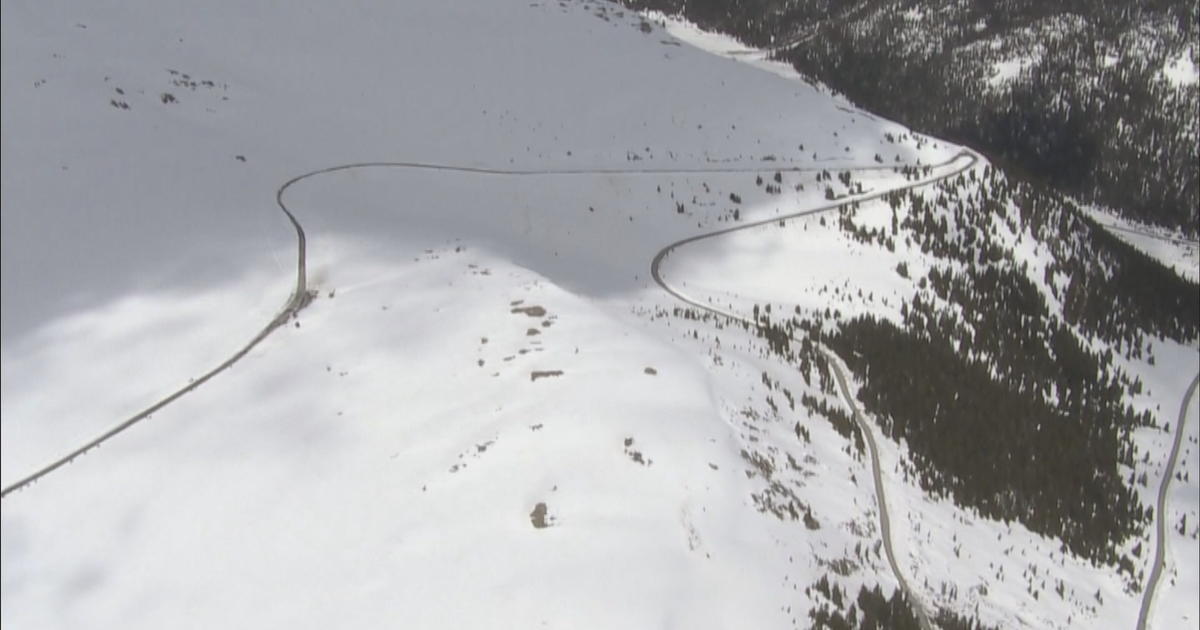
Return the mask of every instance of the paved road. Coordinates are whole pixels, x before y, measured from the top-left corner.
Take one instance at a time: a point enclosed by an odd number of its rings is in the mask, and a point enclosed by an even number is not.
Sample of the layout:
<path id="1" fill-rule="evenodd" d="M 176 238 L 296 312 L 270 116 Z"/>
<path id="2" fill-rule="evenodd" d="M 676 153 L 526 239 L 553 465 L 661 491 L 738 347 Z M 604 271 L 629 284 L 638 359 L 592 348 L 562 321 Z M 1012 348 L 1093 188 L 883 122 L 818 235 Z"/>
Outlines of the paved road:
<path id="1" fill-rule="evenodd" d="M 314 170 L 292 178 L 278 188 L 276 196 L 277 205 L 295 229 L 297 236 L 297 277 L 294 291 L 280 312 L 241 348 L 218 366 L 53 462 L 0 490 L 0 498 L 30 485 L 159 411 L 233 365 L 313 299 L 306 285 L 306 236 L 302 226 L 284 202 L 284 194 L 292 186 L 306 179 L 334 172 L 367 168 L 397 168 L 444 171 L 505 176 L 608 175 L 654 175 L 785 171 L 790 172 L 812 172 L 847 169 L 858 171 L 893 170 L 895 166 L 877 165 L 854 167 L 846 164 L 788 168 L 773 162 L 741 167 L 721 166 L 690 168 L 611 168 L 544 170 L 505 169 L 407 161 L 382 161 L 344 164 Z M 690 297 L 670 285 L 662 276 L 661 265 L 671 252 L 685 245 L 729 233 L 834 210 L 847 203 L 875 200 L 889 194 L 932 184 L 963 172 L 976 164 L 979 158 L 974 152 L 964 151 L 944 162 L 925 166 L 939 169 L 956 165 L 952 170 L 899 187 L 863 195 L 851 196 L 817 207 L 775 216 L 689 237 L 668 245 L 658 252 L 651 263 L 651 274 L 656 283 L 667 292 L 685 303 L 708 312 L 757 327 L 759 322 Z M 889 565 L 917 611 L 923 627 L 932 628 L 925 607 L 909 585 L 896 559 L 891 538 L 890 521 L 874 435 L 849 393 L 844 374 L 832 350 L 822 347 L 827 353 L 842 395 L 856 422 L 867 438 L 880 517 L 881 535 Z M 1164 522 L 1166 494 L 1181 442 L 1187 407 L 1200 379 L 1198 374 L 1184 397 L 1166 473 L 1159 490 L 1157 510 L 1158 541 L 1154 565 L 1143 599 L 1137 629 L 1144 630 L 1152 600 L 1161 575 L 1165 542 Z"/>
<path id="2" fill-rule="evenodd" d="M 781 164 L 766 162 L 756 166 L 739 167 L 721 166 L 694 168 L 618 168 L 539 170 L 502 169 L 419 162 L 363 162 L 338 165 L 314 170 L 292 178 L 278 188 L 276 198 L 278 206 L 295 228 L 298 243 L 297 276 L 294 292 L 279 314 L 235 354 L 199 378 L 52 463 L 3 489 L 1 497 L 26 487 L 131 427 L 198 387 L 237 362 L 277 328 L 286 322 L 312 299 L 306 285 L 306 237 L 301 225 L 284 201 L 286 191 L 299 182 L 325 174 L 356 169 L 391 168 L 444 171 L 503 176 L 643 175 L 788 171 L 795 172 L 816 172 L 832 169 L 851 169 L 857 171 L 894 170 L 895 166 L 883 165 L 852 167 L 848 165 L 783 168 Z M 666 291 L 683 301 L 710 312 L 754 325 L 758 324 L 741 316 L 691 299 L 666 283 L 661 274 L 661 264 L 674 249 L 699 240 L 799 217 L 833 210 L 847 203 L 877 199 L 889 194 L 931 184 L 969 169 L 979 160 L 975 154 L 964 151 L 941 163 L 924 166 L 946 171 L 897 188 L 847 197 L 818 207 L 750 222 L 684 239 L 662 249 L 652 260 L 651 271 L 654 280 Z M 868 436 L 880 515 L 883 540 L 889 563 L 898 580 L 917 610 L 925 627 L 929 627 L 924 607 L 908 585 L 897 563 L 891 543 L 890 526 L 874 438 L 848 393 L 840 368 L 834 368 L 847 403 L 854 413 L 854 417 Z"/>
<path id="3" fill-rule="evenodd" d="M 827 355 L 841 394 L 851 410 L 853 418 L 865 435 L 869 447 L 878 508 L 880 516 L 881 536 L 885 543 L 884 547 L 888 561 L 892 568 L 901 587 L 908 595 L 917 613 L 921 627 L 927 629 L 933 628 L 924 605 L 920 600 L 915 598 L 912 590 L 900 569 L 890 542 L 891 538 L 890 518 L 887 506 L 886 496 L 878 456 L 878 448 L 875 441 L 874 432 L 861 413 L 849 391 L 846 378 L 838 357 L 829 348 L 821 348 Z"/>
<path id="4" fill-rule="evenodd" d="M 313 297 L 308 290 L 306 280 L 306 236 L 301 225 L 284 201 L 286 191 L 299 182 L 324 174 L 355 169 L 390 168 L 442 171 L 501 176 L 651 175 L 764 172 L 819 172 L 829 170 L 882 171 L 894 170 L 895 165 L 873 165 L 862 167 L 835 163 L 801 167 L 788 167 L 782 163 L 767 161 L 751 166 L 718 165 L 692 168 L 648 167 L 585 168 L 581 169 L 508 169 L 411 161 L 380 161 L 342 164 L 313 170 L 289 179 L 277 189 L 276 203 L 294 228 L 297 236 L 297 278 L 293 293 L 279 313 L 242 347 L 219 365 L 141 411 L 117 424 L 100 435 L 45 466 L 0 490 L 0 499 L 13 492 L 25 488 L 137 424 L 200 386 L 239 361 L 270 334 L 308 304 Z"/>
<path id="5" fill-rule="evenodd" d="M 958 163 L 952 170 L 896 188 L 849 198 L 817 207 L 739 225 L 686 238 L 665 247 L 656 255 L 651 264 L 651 275 L 659 286 L 681 301 L 707 312 L 759 328 L 760 323 L 752 319 L 690 297 L 668 283 L 662 275 L 662 264 L 672 251 L 688 244 L 741 230 L 750 229 L 781 221 L 835 210 L 845 203 L 877 199 L 892 193 L 929 185 L 954 176 L 974 166 L 979 160 L 977 155 L 968 151 L 963 151 L 938 167 L 945 167 Z M 878 449 L 872 429 L 860 412 L 846 385 L 846 380 L 835 354 L 829 348 L 821 347 L 828 356 L 843 398 L 852 411 L 853 418 L 865 435 L 869 449 L 880 523 L 881 537 L 890 568 L 915 609 L 922 628 L 929 630 L 933 628 L 922 599 L 918 597 L 908 582 L 896 558 L 892 543 L 890 519 L 878 456 Z"/>
<path id="6" fill-rule="evenodd" d="M 1159 488 L 1155 510 L 1156 524 L 1156 546 L 1153 566 L 1143 596 L 1136 626 L 1137 630 L 1145 630 L 1150 617 L 1151 607 L 1165 564 L 1166 530 L 1166 502 L 1169 486 L 1173 477 L 1182 440 L 1190 402 L 1200 382 L 1200 374 L 1196 375 L 1186 392 L 1181 402 L 1174 440 Z"/>
<path id="7" fill-rule="evenodd" d="M 1174 236 L 1165 235 L 1144 229 L 1126 227 L 1111 223 L 1107 223 L 1099 222 L 1104 228 L 1148 237 L 1167 242 L 1180 245 L 1200 246 L 1200 241 Z"/>
<path id="8" fill-rule="evenodd" d="M 10 493 L 25 488 L 149 417 L 153 414 L 204 384 L 218 374 L 234 365 L 277 328 L 284 324 L 310 301 L 311 297 L 307 290 L 305 276 L 305 253 L 306 239 L 302 227 L 292 214 L 281 204 L 281 208 L 293 225 L 298 236 L 298 272 L 297 281 L 292 294 L 279 313 L 242 347 L 219 365 L 141 411 L 117 424 L 100 435 L 36 471 L 0 490 L 0 498 L 7 497 Z"/>
<path id="9" fill-rule="evenodd" d="M 285 191 L 299 182 L 324 174 L 355 169 L 394 168 L 444 171 L 504 176 L 643 175 L 788 171 L 795 172 L 816 172 L 832 169 L 851 169 L 856 171 L 893 170 L 895 166 L 883 165 L 852 167 L 848 165 L 783 168 L 781 164 L 767 162 L 751 167 L 720 166 L 696 168 L 618 168 L 539 170 L 502 169 L 419 162 L 398 162 L 363 162 L 338 165 L 314 170 L 292 178 L 278 188 L 276 196 L 277 205 L 294 227 L 297 235 L 297 277 L 294 292 L 278 315 L 237 352 L 207 373 L 55 461 L 3 489 L 0 498 L 28 486 L 131 427 L 185 395 L 236 363 L 278 327 L 285 323 L 312 299 L 306 285 L 306 236 L 301 225 L 284 201 Z M 954 166 L 945 172 L 927 177 L 901 187 L 860 195 L 851 196 L 817 207 L 746 223 L 684 239 L 662 249 L 651 262 L 652 277 L 664 290 L 683 301 L 710 312 L 757 326 L 756 322 L 690 298 L 670 286 L 661 276 L 661 264 L 672 251 L 686 244 L 732 232 L 833 210 L 847 203 L 877 199 L 889 194 L 931 184 L 969 169 L 979 160 L 975 154 L 964 151 L 940 164 L 925 165 L 939 170 Z M 872 434 L 848 393 L 840 368 L 834 368 L 846 402 L 851 407 L 855 419 L 868 437 L 880 515 L 883 540 L 889 563 L 898 580 L 917 610 L 925 627 L 930 628 L 924 607 L 908 585 L 895 558 L 890 535 L 890 524 L 878 461 L 877 448 Z"/>

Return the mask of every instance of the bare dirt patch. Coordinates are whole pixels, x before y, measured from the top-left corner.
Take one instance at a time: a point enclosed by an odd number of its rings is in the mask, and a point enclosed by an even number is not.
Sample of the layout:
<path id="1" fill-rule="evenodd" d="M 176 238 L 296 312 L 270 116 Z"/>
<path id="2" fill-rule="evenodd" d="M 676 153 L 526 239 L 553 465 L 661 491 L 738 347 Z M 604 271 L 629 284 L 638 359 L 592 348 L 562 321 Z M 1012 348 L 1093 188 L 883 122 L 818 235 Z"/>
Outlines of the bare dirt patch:
<path id="1" fill-rule="evenodd" d="M 642 452 L 633 448 L 634 441 L 634 437 L 628 437 L 624 439 L 624 453 L 633 461 L 644 466 L 648 466 L 652 464 L 652 460 L 647 459 Z"/>
<path id="2" fill-rule="evenodd" d="M 531 381 L 535 381 L 540 378 L 544 378 L 561 376 L 564 372 L 561 370 L 548 370 L 544 371 L 532 371 L 530 375 Z"/>
<path id="3" fill-rule="evenodd" d="M 511 313 L 523 313 L 530 317 L 544 317 L 547 312 L 544 307 L 536 305 L 522 307 L 518 306 L 511 309 Z"/>
<path id="4" fill-rule="evenodd" d="M 553 518 L 548 516 L 548 510 L 547 505 L 543 502 L 538 502 L 530 514 L 530 519 L 534 528 L 541 529 L 549 527 L 553 523 Z"/>

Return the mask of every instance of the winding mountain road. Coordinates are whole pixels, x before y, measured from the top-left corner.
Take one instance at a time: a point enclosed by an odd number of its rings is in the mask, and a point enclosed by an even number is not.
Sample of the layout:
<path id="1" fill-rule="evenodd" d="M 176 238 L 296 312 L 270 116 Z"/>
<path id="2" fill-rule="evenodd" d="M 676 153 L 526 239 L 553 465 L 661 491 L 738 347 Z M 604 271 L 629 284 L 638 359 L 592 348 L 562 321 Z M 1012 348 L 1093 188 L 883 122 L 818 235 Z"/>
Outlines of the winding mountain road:
<path id="1" fill-rule="evenodd" d="M 881 171 L 894 170 L 894 165 L 872 165 L 858 168 L 844 163 L 789 168 L 774 162 L 750 166 L 721 166 L 686 168 L 634 168 L 526 169 L 508 169 L 411 161 L 372 161 L 342 164 L 309 171 L 287 180 L 276 190 L 276 203 L 297 233 L 297 276 L 293 292 L 278 314 L 244 345 L 223 362 L 176 390 L 59 458 L 0 490 L 0 499 L 29 486 L 132 427 L 205 383 L 238 362 L 275 330 L 306 306 L 314 297 L 307 288 L 306 263 L 306 236 L 303 228 L 283 199 L 287 190 L 299 182 L 325 174 L 356 169 L 390 168 L 464 173 L 497 176 L 512 176 L 653 175 L 721 174 L 777 171 L 786 172 L 817 172 L 830 170 Z"/>
<path id="2" fill-rule="evenodd" d="M 79 447 L 0 491 L 0 498 L 27 487 L 123 432 L 197 388 L 236 363 L 273 332 L 306 306 L 314 296 L 307 289 L 306 266 L 306 237 L 303 228 L 283 199 L 287 190 L 302 181 L 325 174 L 356 169 L 393 168 L 442 171 L 503 176 L 641 175 L 758 172 L 778 171 L 805 172 L 846 169 L 858 171 L 891 171 L 895 166 L 875 165 L 854 168 L 848 165 L 783 168 L 778 164 L 764 164 L 751 167 L 661 168 L 615 168 L 540 170 L 502 169 L 407 161 L 382 161 L 343 164 L 313 170 L 289 179 L 277 189 L 276 203 L 294 228 L 297 236 L 297 275 L 293 293 L 278 314 L 255 336 L 225 361 L 196 379 Z M 686 303 L 717 315 L 758 327 L 758 323 L 743 316 L 708 305 L 689 297 L 670 285 L 662 276 L 662 264 L 672 251 L 688 244 L 730 233 L 833 210 L 850 203 L 874 200 L 889 194 L 932 184 L 972 168 L 979 159 L 973 152 L 963 151 L 944 162 L 925 166 L 931 169 L 941 169 L 954 165 L 953 169 L 917 180 L 904 186 L 847 197 L 816 207 L 775 216 L 689 237 L 666 246 L 651 260 L 651 274 L 656 283 L 668 293 Z M 876 445 L 872 432 L 857 408 L 846 386 L 845 376 L 835 362 L 831 360 L 843 397 L 853 412 L 854 419 L 868 436 L 883 541 L 889 564 L 899 583 L 917 610 L 924 628 L 931 628 L 922 600 L 915 596 L 896 560 L 891 539 L 890 520 L 885 498 Z"/>
<path id="3" fill-rule="evenodd" d="M 872 428 L 866 422 L 849 390 L 846 377 L 839 358 L 828 348 L 822 348 L 829 358 L 829 362 L 842 396 L 846 403 L 850 407 L 854 420 L 859 426 L 866 439 L 871 457 L 873 480 L 875 485 L 881 532 L 886 556 L 895 576 L 915 608 L 922 628 L 928 630 L 933 628 L 924 605 L 915 595 L 899 567 L 891 542 L 891 524 L 878 455 L 878 449 Z"/>
<path id="4" fill-rule="evenodd" d="M 1156 530 L 1156 544 L 1154 560 L 1149 578 L 1145 587 L 1137 621 L 1136 630 L 1145 630 L 1150 617 L 1152 603 L 1165 566 L 1166 528 L 1166 502 L 1169 486 L 1174 474 L 1191 400 L 1200 384 L 1200 374 L 1196 374 L 1182 400 L 1177 420 L 1174 440 L 1159 488 L 1155 510 Z"/>
<path id="5" fill-rule="evenodd" d="M 276 203 L 297 232 L 297 277 L 293 293 L 278 315 L 238 351 L 210 371 L 60 458 L 3 489 L 0 498 L 30 485 L 130 428 L 190 392 L 233 365 L 311 301 L 306 278 L 306 236 L 301 225 L 284 201 L 286 190 L 302 181 L 325 174 L 356 169 L 392 168 L 441 171 L 503 176 L 639 175 L 692 174 L 781 171 L 794 172 L 816 172 L 828 170 L 851 169 L 859 172 L 894 170 L 895 166 L 881 165 L 851 167 L 847 165 L 782 168 L 777 164 L 764 164 L 751 167 L 655 168 L 613 168 L 542 170 L 503 169 L 409 161 L 381 161 L 343 164 L 313 170 L 289 179 L 277 189 Z M 956 168 L 895 188 L 847 197 L 816 207 L 754 221 L 686 238 L 664 247 L 651 261 L 651 274 L 657 284 L 679 300 L 712 313 L 757 327 L 758 323 L 739 315 L 692 299 L 667 283 L 662 276 L 661 265 L 672 251 L 687 244 L 733 232 L 834 210 L 845 204 L 873 200 L 889 194 L 932 184 L 967 170 L 977 163 L 978 157 L 974 153 L 963 151 L 944 162 L 925 166 L 931 169 L 940 169 L 959 162 Z M 916 607 L 924 628 L 931 628 L 923 606 L 906 581 L 895 557 L 890 532 L 890 523 L 874 437 L 850 396 L 841 369 L 832 361 L 843 396 L 856 421 L 868 437 L 883 541 L 889 563 L 899 583 Z"/>
<path id="6" fill-rule="evenodd" d="M 204 374 L 51 463 L 0 490 L 0 498 L 25 488 L 123 432 L 197 388 L 236 363 L 309 303 L 313 297 L 307 287 L 306 268 L 306 235 L 300 223 L 283 200 L 287 190 L 302 181 L 325 174 L 356 169 L 392 168 L 441 171 L 500 176 L 662 175 L 782 171 L 787 172 L 817 172 L 827 170 L 881 171 L 893 170 L 894 166 L 876 165 L 853 167 L 845 164 L 787 168 L 773 163 L 742 167 L 720 166 L 693 168 L 604 168 L 551 170 L 545 169 L 506 169 L 410 161 L 379 161 L 343 164 L 317 169 L 289 179 L 277 189 L 276 203 L 294 228 L 297 236 L 297 275 L 293 292 L 278 314 L 244 345 L 224 361 Z M 662 266 L 673 251 L 692 243 L 788 220 L 831 211 L 850 203 L 875 200 L 891 194 L 934 184 L 970 169 L 980 161 L 976 153 L 964 150 L 944 162 L 924 166 L 941 171 L 899 187 L 846 197 L 815 207 L 756 220 L 688 237 L 665 246 L 652 259 L 650 269 L 654 281 L 666 292 L 682 302 L 718 316 L 759 328 L 761 324 L 743 315 L 694 299 L 664 279 Z M 828 347 L 820 348 L 828 356 L 841 395 L 866 438 L 869 449 L 883 545 L 890 568 L 917 612 L 922 628 L 933 628 L 922 599 L 914 592 L 897 560 L 892 540 L 890 518 L 874 432 L 858 408 L 851 394 L 839 358 Z M 1182 403 L 1174 442 L 1158 497 L 1157 514 L 1158 542 L 1153 569 L 1144 595 L 1137 628 L 1144 630 L 1153 597 L 1164 566 L 1165 527 L 1164 520 L 1166 494 L 1179 451 L 1188 404 L 1200 381 L 1200 374 L 1192 382 Z"/>
<path id="7" fill-rule="evenodd" d="M 762 324 L 749 317 L 711 305 L 687 295 L 667 282 L 662 275 L 662 264 L 672 251 L 689 244 L 743 230 L 751 229 L 792 219 L 831 211 L 849 203 L 875 200 L 896 192 L 901 192 L 937 183 L 972 168 L 980 160 L 977 154 L 965 150 L 937 166 L 944 167 L 961 161 L 957 167 L 947 172 L 932 176 L 898 187 L 863 195 L 853 196 L 820 206 L 759 220 L 689 237 L 668 245 L 658 252 L 651 264 L 651 276 L 661 288 L 684 303 L 715 315 L 762 329 Z M 889 565 L 899 584 L 916 611 L 920 625 L 925 630 L 932 630 L 933 626 L 922 598 L 918 597 L 907 580 L 896 558 L 891 537 L 891 525 L 876 443 L 872 429 L 858 409 L 848 389 L 846 379 L 835 353 L 822 345 L 821 349 L 828 357 L 842 396 L 850 410 L 855 421 L 866 436 L 869 449 L 883 545 Z"/>
<path id="8" fill-rule="evenodd" d="M 276 329 L 284 324 L 310 301 L 312 296 L 307 291 L 305 269 L 306 237 L 302 227 L 291 212 L 280 201 L 280 207 L 295 229 L 298 241 L 298 276 L 293 292 L 278 314 L 244 345 L 223 362 L 189 383 L 119 423 L 93 439 L 48 464 L 0 490 L 0 499 L 29 486 L 149 417 L 153 414 L 204 384 L 212 378 L 237 363 Z"/>

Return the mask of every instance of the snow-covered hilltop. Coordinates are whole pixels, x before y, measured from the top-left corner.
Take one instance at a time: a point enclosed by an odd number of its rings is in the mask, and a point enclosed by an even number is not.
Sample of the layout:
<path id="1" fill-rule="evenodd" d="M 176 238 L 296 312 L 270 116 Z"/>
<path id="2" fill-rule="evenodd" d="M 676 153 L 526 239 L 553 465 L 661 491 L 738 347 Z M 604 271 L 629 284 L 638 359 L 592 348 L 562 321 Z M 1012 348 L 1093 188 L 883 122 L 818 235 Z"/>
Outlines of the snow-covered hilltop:
<path id="1" fill-rule="evenodd" d="M 295 287 L 296 235 L 275 201 L 282 184 L 310 172 L 278 196 L 304 227 L 309 304 L 229 369 L 54 473 L 2 499 L 2 620 L 4 627 L 570 627 L 803 628 L 850 615 L 902 627 L 924 608 L 946 629 L 973 618 L 994 627 L 1133 627 L 1153 549 L 1152 520 L 1131 507 L 1110 544 L 1072 536 L 1036 519 L 987 517 L 989 506 L 923 487 L 931 461 L 921 432 L 900 433 L 895 413 L 873 422 L 897 563 L 918 602 L 906 601 L 883 545 L 870 455 L 817 345 L 862 343 L 837 332 L 865 315 L 902 325 L 917 313 L 970 313 L 971 302 L 938 284 L 972 255 L 1044 300 L 1031 330 L 1078 307 L 1061 332 L 1106 361 L 1140 423 L 1111 429 L 1122 459 L 1095 476 L 1129 482 L 1121 499 L 1152 506 L 1182 395 L 1197 368 L 1193 329 L 1163 316 L 1146 328 L 1113 328 L 1070 280 L 1140 268 L 1130 252 L 1082 235 L 1064 246 L 1050 234 L 1074 215 L 1023 210 L 1021 188 L 963 149 L 880 119 L 793 78 L 701 50 L 675 36 L 684 32 L 607 3 L 476 0 L 206 7 L 172 3 L 3 2 L 1 476 L 5 488 L 225 361 L 277 315 Z M 1197 425 L 1194 400 L 1170 510 L 1167 576 L 1155 606 L 1156 624 L 1196 623 Z M 758 222 L 762 225 L 682 245 L 661 257 L 660 281 L 706 306 L 684 304 L 654 281 L 650 262 L 671 243 Z M 873 379 L 860 354 L 843 353 L 853 389 L 869 404 Z M 1075 395 L 1072 380 L 1035 398 L 1046 406 Z M 707 308 L 762 322 L 758 328 L 716 316 Z M 1018 487 L 1016 505 L 1041 500 Z M 1111 308 L 1136 308 L 1121 292 Z M 1089 284 L 1102 299 L 1117 289 Z M 1070 264 L 1082 252 L 1100 262 Z"/>

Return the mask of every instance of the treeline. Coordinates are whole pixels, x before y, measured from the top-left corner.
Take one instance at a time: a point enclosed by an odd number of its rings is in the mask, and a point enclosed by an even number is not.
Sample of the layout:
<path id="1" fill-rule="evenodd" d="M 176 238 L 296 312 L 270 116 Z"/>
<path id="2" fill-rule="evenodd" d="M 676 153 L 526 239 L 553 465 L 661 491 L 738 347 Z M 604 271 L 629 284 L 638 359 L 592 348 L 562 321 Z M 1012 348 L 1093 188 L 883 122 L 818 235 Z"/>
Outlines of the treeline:
<path id="1" fill-rule="evenodd" d="M 1200 337 L 1200 291 L 1195 285 L 1089 220 L 1058 195 L 988 166 L 977 177 L 976 172 L 940 183 L 931 191 L 893 195 L 888 198 L 894 209 L 906 204 L 909 210 L 900 227 L 925 253 L 962 263 L 984 274 L 987 266 L 1001 266 L 1027 278 L 1032 284 L 1003 297 L 1022 301 L 1023 306 L 1035 309 L 1032 282 L 1026 263 L 1014 262 L 1009 234 L 1017 234 L 1018 243 L 1028 237 L 1048 255 L 1049 263 L 1038 278 L 1048 285 L 1053 297 L 1063 303 L 1063 312 L 1051 314 L 1081 329 L 1083 334 L 1098 337 L 1138 359 L 1151 344 L 1149 337 L 1163 336 L 1185 342 Z"/>
<path id="2" fill-rule="evenodd" d="M 1019 522 L 1034 531 L 1061 539 L 1075 554 L 1105 563 L 1119 562 L 1115 549 L 1148 521 L 1149 510 L 1135 499 L 1134 480 L 1122 478 L 1122 466 L 1133 466 L 1132 429 L 1156 421 L 1148 410 L 1137 414 L 1125 401 L 1144 385 L 1117 367 L 1116 356 L 1152 360 L 1154 339 L 1164 337 L 1186 342 L 1200 337 L 1200 293 L 1196 286 L 1100 229 L 1058 196 L 984 166 L 928 188 L 889 195 L 892 221 L 858 222 L 859 204 L 846 204 L 836 222 L 851 238 L 886 249 L 916 248 L 936 263 L 917 279 L 918 293 L 902 305 L 900 326 L 867 317 L 840 323 L 840 331 L 803 318 L 800 312 L 785 319 L 768 306 L 754 308 L 753 317 L 769 348 L 799 367 L 806 380 L 828 393 L 834 391 L 826 363 L 811 341 L 823 340 L 842 356 L 864 385 L 859 394 L 865 409 L 877 417 L 889 437 L 906 439 L 921 487 L 995 519 Z M 806 393 L 801 406 L 828 419 L 838 432 L 862 446 L 851 418 Z M 902 262 L 896 272 L 908 278 L 908 267 Z M 839 319 L 827 310 L 817 320 Z"/>
<path id="3" fill-rule="evenodd" d="M 1127 420 L 1118 408 L 1095 408 L 1096 400 L 1085 399 L 1086 412 L 1076 415 L 993 378 L 989 365 L 965 359 L 955 351 L 952 339 L 942 331 L 906 332 L 889 323 L 866 317 L 850 321 L 829 343 L 856 373 L 865 377 L 858 396 L 864 407 L 878 419 L 886 436 L 907 441 L 922 489 L 935 496 L 947 496 L 991 519 L 1020 522 L 1037 533 L 1060 538 L 1073 553 L 1104 563 L 1116 562 L 1115 543 L 1140 530 L 1148 515 L 1121 476 L 1118 464 L 1129 452 L 1118 437 Z"/>
<path id="4" fill-rule="evenodd" d="M 1119 562 L 1115 549 L 1148 521 L 1149 510 L 1139 503 L 1120 465 L 1133 466 L 1132 429 L 1154 421 L 1150 412 L 1136 413 L 1124 402 L 1143 387 L 1114 365 L 1117 352 L 1133 359 L 1151 359 L 1153 339 L 1162 336 L 1186 342 L 1200 337 L 1200 290 L 1158 263 L 1107 234 L 1055 195 L 986 166 L 924 190 L 893 194 L 885 199 L 894 214 L 890 226 L 860 227 L 854 205 L 842 209 L 838 225 L 854 239 L 892 250 L 903 242 L 939 262 L 917 281 L 919 292 L 901 307 L 901 326 L 865 316 L 846 323 L 826 340 L 864 383 L 859 394 L 865 408 L 879 419 L 887 436 L 907 441 L 919 482 L 927 492 L 948 497 L 991 518 L 1017 521 L 1034 531 L 1061 539 L 1073 553 L 1104 563 Z M 1051 310 L 1051 297 L 1063 307 Z M 1019 249 L 1037 253 L 1017 257 Z"/>
<path id="5" fill-rule="evenodd" d="M 835 583 L 831 585 L 827 576 L 823 576 L 810 589 L 820 593 L 828 603 L 823 603 L 809 610 L 813 630 L 922 630 L 916 613 L 902 590 L 897 588 L 890 597 L 885 597 L 878 585 L 870 589 L 864 586 L 853 600 Z"/>
<path id="6" fill-rule="evenodd" d="M 969 140 L 1016 169 L 977 168 L 935 186 L 889 195 L 894 220 L 858 225 L 856 203 L 845 206 L 837 224 L 856 239 L 893 251 L 916 246 L 932 263 L 896 325 L 867 317 L 840 323 L 841 331 L 795 319 L 773 325 L 769 312 L 755 314 L 772 349 L 780 353 L 797 327 L 833 346 L 863 384 L 859 396 L 891 437 L 906 439 L 921 486 L 993 518 L 1020 522 L 1032 530 L 1061 539 L 1076 555 L 1132 568 L 1115 550 L 1148 521 L 1149 509 L 1139 503 L 1121 466 L 1133 464 L 1132 430 L 1155 420 L 1148 412 L 1136 414 L 1125 402 L 1144 385 L 1117 367 L 1117 358 L 1152 360 L 1157 337 L 1190 343 L 1200 337 L 1200 289 L 1086 219 L 1062 194 L 1044 186 L 1150 213 L 1164 209 L 1157 221 L 1194 227 L 1196 208 L 1197 86 L 1177 87 L 1161 79 L 1164 62 L 1196 39 L 1196 5 L 1179 2 L 1040 2 L 1011 0 L 838 3 L 818 0 L 717 2 L 703 0 L 676 6 L 695 20 L 763 46 L 807 33 L 788 54 L 797 65 L 875 110 L 936 133 Z M 1036 52 L 1010 82 L 993 82 L 993 64 L 1018 58 L 1028 49 Z M 809 356 L 823 391 L 832 389 L 817 356 Z M 801 398 L 845 433 L 847 422 Z M 895 273 L 912 275 L 902 259 Z"/>
<path id="7" fill-rule="evenodd" d="M 823 576 L 805 591 L 812 597 L 814 591 L 823 596 L 819 604 L 810 610 L 809 615 L 814 630 L 921 630 L 919 620 L 912 604 L 901 589 L 897 589 L 889 596 L 885 596 L 878 584 L 870 588 L 862 585 L 857 596 L 852 599 L 838 584 L 830 582 L 827 576 Z M 962 616 L 947 610 L 941 610 L 935 618 L 937 625 L 943 630 L 992 630 L 975 619 Z"/>
<path id="8" fill-rule="evenodd" d="M 1108 205 L 1138 219 L 1197 233 L 1200 183 L 1197 148 L 1200 137 L 1200 85 L 1170 82 L 1162 70 L 1190 53 L 1193 63 L 1200 62 L 1199 12 L 1196 0 L 1039 2 L 1035 0 L 987 0 L 965 3 L 950 0 L 833 2 L 826 0 L 681 1 L 677 0 L 629 0 L 628 4 L 681 13 L 704 26 L 729 33 L 766 49 L 788 42 L 776 55 L 867 108 L 920 130 L 974 147 L 994 159 L 1075 197 Z M 998 76 L 1000 64 L 1007 64 L 1016 74 L 1008 79 Z"/>

